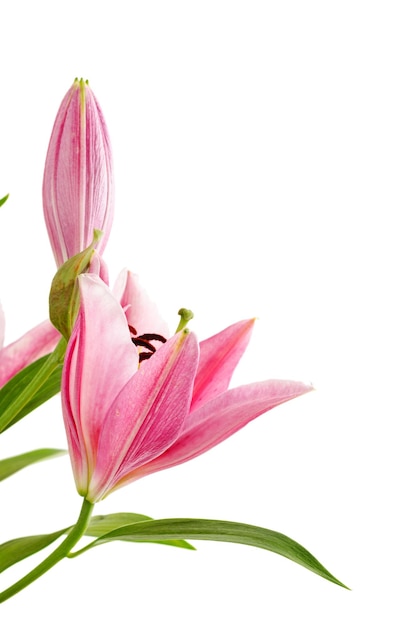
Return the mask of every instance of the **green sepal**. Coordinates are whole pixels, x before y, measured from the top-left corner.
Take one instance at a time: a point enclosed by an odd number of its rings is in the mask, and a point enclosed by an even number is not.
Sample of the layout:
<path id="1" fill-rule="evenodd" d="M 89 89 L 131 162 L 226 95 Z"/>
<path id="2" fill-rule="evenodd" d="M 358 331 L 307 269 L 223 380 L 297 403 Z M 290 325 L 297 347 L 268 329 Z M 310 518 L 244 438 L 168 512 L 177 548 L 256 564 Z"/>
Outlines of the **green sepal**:
<path id="1" fill-rule="evenodd" d="M 233 522 L 201 519 L 168 519 L 144 521 L 116 529 L 100 537 L 83 549 L 83 551 L 91 547 L 114 540 L 155 542 L 176 539 L 206 540 L 244 544 L 268 550 L 283 556 L 308 569 L 327 580 L 343 587 L 348 588 L 330 573 L 314 556 L 298 543 L 283 534 L 267 529 L 255 526 Z"/>
<path id="2" fill-rule="evenodd" d="M 6 202 L 9 196 L 9 194 L 7 194 L 7 195 L 0 199 L 0 207 Z"/>
<path id="3" fill-rule="evenodd" d="M 69 259 L 59 268 L 52 281 L 49 299 L 49 315 L 52 323 L 67 340 L 69 340 L 79 307 L 79 290 L 77 278 L 79 275 L 86 272 L 90 264 L 97 243 L 102 235 L 101 231 L 95 230 L 93 242 L 83 251 L 75 255 Z"/>
<path id="4" fill-rule="evenodd" d="M 25 390 L 40 372 L 51 355 L 46 355 L 26 367 L 17 374 L 0 389 L 0 433 L 23 418 L 29 413 L 55 395 L 60 391 L 62 367 L 62 363 L 58 361 L 52 363 L 43 384 L 40 384 L 39 389 L 26 401 L 24 401 Z M 17 407 L 11 416 L 11 408 L 13 403 L 17 403 L 19 399 L 24 403 L 21 408 Z"/>
<path id="5" fill-rule="evenodd" d="M 5 479 L 15 473 L 34 463 L 44 460 L 54 458 L 61 456 L 68 452 L 64 450 L 54 449 L 36 449 L 19 455 L 0 460 L 0 481 Z"/>

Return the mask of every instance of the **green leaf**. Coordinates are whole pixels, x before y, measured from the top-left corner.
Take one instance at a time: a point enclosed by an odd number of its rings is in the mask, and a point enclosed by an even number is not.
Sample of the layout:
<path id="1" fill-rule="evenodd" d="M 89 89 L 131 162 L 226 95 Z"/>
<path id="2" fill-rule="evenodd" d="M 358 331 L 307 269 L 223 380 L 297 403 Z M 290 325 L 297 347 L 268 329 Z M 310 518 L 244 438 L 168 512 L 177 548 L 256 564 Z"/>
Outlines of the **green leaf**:
<path id="1" fill-rule="evenodd" d="M 3 480 L 18 471 L 34 463 L 66 454 L 66 450 L 52 449 L 38 449 L 23 454 L 1 460 L 0 461 L 0 481 Z"/>
<path id="2" fill-rule="evenodd" d="M 0 207 L 6 202 L 9 196 L 9 194 L 7 194 L 7 195 L 0 199 Z"/>
<path id="3" fill-rule="evenodd" d="M 115 530 L 125 529 L 126 526 L 145 521 L 151 521 L 152 518 L 144 515 L 133 513 L 117 513 L 107 515 L 95 516 L 91 518 L 89 525 L 85 534 L 94 537 L 100 537 L 109 533 Z M 195 548 L 190 544 L 188 542 L 181 539 L 171 539 L 167 540 L 158 540 L 151 543 L 157 543 L 194 550 Z M 126 541 L 143 542 L 142 538 L 130 538 L 126 532 Z"/>
<path id="4" fill-rule="evenodd" d="M 48 546 L 61 536 L 70 532 L 73 526 L 48 534 L 30 536 L 14 539 L 0 545 L 0 573 L 9 567 L 22 560 L 32 555 Z M 106 534 L 115 530 L 121 531 L 132 524 L 135 525 L 141 521 L 148 521 L 153 518 L 135 513 L 118 513 L 116 514 L 102 515 L 92 517 L 85 533 L 87 535 L 100 538 L 102 534 Z M 157 540 L 148 540 L 153 543 L 161 543 L 167 545 L 189 549 L 195 549 L 188 542 L 181 540 Z M 125 531 L 125 539 L 121 536 L 116 539 L 135 542 L 139 541 L 142 542 L 146 540 L 140 538 L 130 537 L 129 533 Z M 67 556 L 75 556 L 85 550 L 82 548 L 79 552 Z"/>
<path id="5" fill-rule="evenodd" d="M 22 370 L 0 389 L 0 432 L 2 432 L 55 395 L 60 391 L 62 364 L 57 363 L 53 371 L 40 388 L 14 417 L 12 420 L 5 420 L 3 414 L 13 401 L 20 396 L 28 384 L 41 369 L 50 355 L 46 355 L 31 364 Z"/>
<path id="6" fill-rule="evenodd" d="M 0 572 L 1 572 L 18 562 L 32 555 L 46 547 L 52 543 L 67 531 L 69 529 L 63 529 L 54 533 L 48 534 L 24 537 L 12 540 L 0 545 Z"/>
<path id="7" fill-rule="evenodd" d="M 92 517 L 85 534 L 90 536 L 99 537 L 121 527 L 138 522 L 151 520 L 152 518 L 144 515 L 133 513 L 114 513 L 116 514 L 101 515 Z"/>
<path id="8" fill-rule="evenodd" d="M 234 522 L 202 519 L 171 519 L 144 521 L 116 529 L 100 537 L 88 546 L 87 548 L 114 540 L 135 541 L 156 541 L 178 539 L 206 540 L 246 544 L 274 552 L 291 560 L 330 581 L 343 587 L 348 588 L 332 575 L 315 557 L 302 546 L 283 534 L 264 528 Z"/>

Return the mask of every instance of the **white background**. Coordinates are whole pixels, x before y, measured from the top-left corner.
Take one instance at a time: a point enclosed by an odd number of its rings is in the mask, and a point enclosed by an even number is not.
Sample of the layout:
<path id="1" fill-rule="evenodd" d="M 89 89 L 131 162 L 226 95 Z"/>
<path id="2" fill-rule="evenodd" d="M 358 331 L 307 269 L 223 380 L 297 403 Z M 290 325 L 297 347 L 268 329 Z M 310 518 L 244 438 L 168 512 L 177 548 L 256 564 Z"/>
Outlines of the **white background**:
<path id="1" fill-rule="evenodd" d="M 0 608 L 2 624 L 42 623 L 197 624 L 322 625 L 413 624 L 413 486 L 414 282 L 413 222 L 415 154 L 414 21 L 412 1 L 219 1 L 15 2 L 2 3 L 0 37 L 0 197 L 10 191 L 10 199 L 0 210 L 0 297 L 7 316 L 7 341 L 11 341 L 47 316 L 47 296 L 54 265 L 43 221 L 41 191 L 44 159 L 56 110 L 76 75 L 88 78 L 104 112 L 112 139 L 116 171 L 116 218 L 106 253 L 112 280 L 124 265 L 137 272 L 174 330 L 178 307 L 191 307 L 196 314 L 192 327 L 201 339 L 240 319 L 258 315 L 257 331 L 232 384 L 272 377 L 312 380 L 317 391 L 272 411 L 203 457 L 164 473 L 156 474 L 121 490 L 96 507 L 97 514 L 131 510 L 157 517 L 206 517 L 246 522 L 280 530 L 303 544 L 353 591 L 346 591 L 271 553 L 242 546 L 197 542 L 197 553 L 159 546 L 110 544 L 61 565 Z M 66 456 L 19 473 L 0 485 L 0 541 L 28 534 L 50 532 L 75 521 L 81 502 L 74 488 Z M 57 398 L 0 437 L 0 458 L 43 446 L 66 446 Z M 1 589 L 22 575 L 40 559 L 39 555 L 2 575 Z"/>

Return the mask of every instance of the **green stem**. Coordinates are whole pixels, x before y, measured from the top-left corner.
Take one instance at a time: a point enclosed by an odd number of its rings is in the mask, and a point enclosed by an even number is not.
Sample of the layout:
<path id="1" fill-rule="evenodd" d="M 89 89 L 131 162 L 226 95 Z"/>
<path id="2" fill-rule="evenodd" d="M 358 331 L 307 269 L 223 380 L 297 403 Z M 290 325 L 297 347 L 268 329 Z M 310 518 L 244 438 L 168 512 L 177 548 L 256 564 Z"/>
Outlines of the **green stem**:
<path id="1" fill-rule="evenodd" d="M 1 431 L 5 430 L 7 427 L 35 395 L 50 377 L 58 366 L 62 363 L 65 354 L 67 343 L 66 339 L 61 338 L 55 349 L 50 355 L 36 375 L 29 381 L 25 388 L 8 406 L 2 413 L 1 422 L 2 426 Z"/>
<path id="2" fill-rule="evenodd" d="M 85 499 L 82 506 L 78 520 L 63 542 L 49 556 L 30 572 L 25 576 L 0 594 L 0 603 L 1 603 L 13 596 L 32 583 L 55 565 L 61 560 L 67 556 L 70 551 L 84 534 L 90 519 L 94 505 Z"/>

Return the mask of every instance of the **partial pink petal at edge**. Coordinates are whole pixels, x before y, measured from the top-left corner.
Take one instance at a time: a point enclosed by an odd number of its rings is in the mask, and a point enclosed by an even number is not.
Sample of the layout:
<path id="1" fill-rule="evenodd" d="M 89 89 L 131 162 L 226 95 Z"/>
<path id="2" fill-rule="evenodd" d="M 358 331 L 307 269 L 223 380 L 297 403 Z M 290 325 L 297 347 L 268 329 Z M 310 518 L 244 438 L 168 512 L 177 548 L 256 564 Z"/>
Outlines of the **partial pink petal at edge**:
<path id="1" fill-rule="evenodd" d="M 20 338 L 0 351 L 0 387 L 4 385 L 15 375 L 25 367 L 36 360 L 52 351 L 56 346 L 60 338 L 60 334 L 48 320 L 47 320 L 26 333 Z"/>

